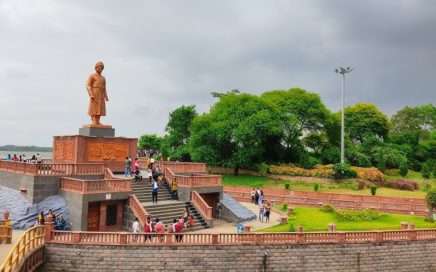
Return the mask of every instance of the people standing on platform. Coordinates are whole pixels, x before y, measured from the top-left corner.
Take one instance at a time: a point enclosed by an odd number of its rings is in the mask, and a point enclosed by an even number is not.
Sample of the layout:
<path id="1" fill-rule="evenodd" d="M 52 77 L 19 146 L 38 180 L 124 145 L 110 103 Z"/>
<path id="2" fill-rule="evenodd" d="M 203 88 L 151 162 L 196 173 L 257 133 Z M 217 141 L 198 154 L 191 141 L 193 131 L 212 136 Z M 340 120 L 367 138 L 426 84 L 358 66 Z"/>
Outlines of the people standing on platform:
<path id="1" fill-rule="evenodd" d="M 132 232 L 135 233 L 139 233 L 140 231 L 140 224 L 137 217 L 136 217 L 132 224 Z"/>
<path id="2" fill-rule="evenodd" d="M 188 226 L 188 222 L 190 215 L 188 207 L 185 207 L 184 213 L 183 217 L 185 226 L 186 227 Z"/>
<path id="3" fill-rule="evenodd" d="M 158 194 L 159 186 L 157 181 L 153 178 L 152 179 L 152 202 L 153 204 L 157 204 L 158 200 Z"/>
<path id="4" fill-rule="evenodd" d="M 131 159 L 128 157 L 126 157 L 125 160 L 125 170 L 124 174 L 127 178 L 127 176 L 131 176 Z"/>
<path id="5" fill-rule="evenodd" d="M 260 192 L 259 188 L 256 188 L 255 193 L 255 200 L 254 204 L 258 205 L 259 201 Z"/>
<path id="6" fill-rule="evenodd" d="M 255 188 L 252 188 L 251 192 L 250 193 L 251 199 L 251 203 L 255 204 L 256 203 L 255 200 L 256 191 Z"/>
<path id="7" fill-rule="evenodd" d="M 8 154 L 8 155 L 7 159 L 10 160 L 12 159 L 11 154 Z"/>
<path id="8" fill-rule="evenodd" d="M 258 213 L 259 221 L 262 222 L 263 222 L 264 216 L 264 204 L 263 202 L 259 204 L 259 215 Z"/>
<path id="9" fill-rule="evenodd" d="M 263 203 L 264 199 L 264 195 L 263 190 L 260 190 L 258 201 L 258 205 L 264 204 Z"/>
<path id="10" fill-rule="evenodd" d="M 38 216 L 38 224 L 40 225 L 44 225 L 45 223 L 45 217 L 43 211 L 41 211 Z"/>
<path id="11" fill-rule="evenodd" d="M 145 243 L 148 239 L 149 240 L 151 241 L 152 237 L 152 234 L 151 234 L 153 231 L 152 224 L 150 216 L 147 216 L 147 218 L 144 227 L 144 232 L 146 233 L 144 239 Z"/>
<path id="12" fill-rule="evenodd" d="M 155 232 L 156 232 L 159 238 L 160 242 L 163 242 L 164 240 L 165 227 L 164 226 L 162 222 L 160 222 L 159 218 L 156 218 L 156 222 L 154 228 L 155 228 Z"/>
<path id="13" fill-rule="evenodd" d="M 150 183 L 152 183 L 152 170 L 153 169 L 149 168 L 147 170 L 147 178 Z"/>
<path id="14" fill-rule="evenodd" d="M 175 219 L 174 218 L 173 223 L 171 227 L 171 231 L 175 234 L 175 238 L 176 242 L 182 242 L 183 239 L 183 235 L 179 233 L 181 233 L 182 232 L 184 223 L 183 224 L 183 219 L 182 216 L 179 220 Z"/>
<path id="15" fill-rule="evenodd" d="M 269 223 L 270 215 L 271 207 L 271 203 L 269 201 L 265 201 L 264 212 L 264 218 L 266 223 Z"/>
<path id="16" fill-rule="evenodd" d="M 52 222 L 55 222 L 56 220 L 56 216 L 51 208 L 50 210 L 49 208 L 48 217 L 51 217 L 52 218 Z"/>

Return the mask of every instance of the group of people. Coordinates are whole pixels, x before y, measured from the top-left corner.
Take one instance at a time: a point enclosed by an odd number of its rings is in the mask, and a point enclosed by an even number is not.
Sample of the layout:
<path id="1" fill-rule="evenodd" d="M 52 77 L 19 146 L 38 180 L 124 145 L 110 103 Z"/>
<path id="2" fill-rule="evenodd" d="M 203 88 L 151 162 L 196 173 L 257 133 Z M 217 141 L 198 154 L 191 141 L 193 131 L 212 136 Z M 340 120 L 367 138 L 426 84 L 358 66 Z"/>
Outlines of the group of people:
<path id="1" fill-rule="evenodd" d="M 159 218 L 152 220 L 150 216 L 147 216 L 147 218 L 143 228 L 144 236 L 144 241 L 152 241 L 152 237 L 158 237 L 162 242 L 164 239 L 164 235 L 161 234 L 169 233 L 173 233 L 175 238 L 176 242 L 183 242 L 183 235 L 182 233 L 184 229 L 193 226 L 194 222 L 194 218 L 189 212 L 188 208 L 185 208 L 184 215 L 177 218 L 173 219 L 173 223 L 165 227 L 165 225 L 161 222 Z M 132 233 L 141 233 L 141 226 L 137 217 L 132 224 Z"/>
<path id="2" fill-rule="evenodd" d="M 158 200 L 159 184 L 164 181 L 162 179 L 162 174 L 159 168 L 159 166 L 154 164 L 154 159 L 151 159 L 147 167 L 146 174 L 145 182 L 149 182 L 152 187 L 152 203 L 157 205 Z M 140 167 L 138 158 L 135 158 L 132 166 L 132 161 L 130 157 L 126 157 L 125 164 L 125 176 L 131 176 L 133 171 L 136 183 L 144 179 L 140 174 Z"/>
<path id="3" fill-rule="evenodd" d="M 57 230 L 67 230 L 67 223 L 62 214 L 61 214 L 58 216 L 54 213 L 52 209 L 49 209 L 47 216 L 47 217 L 51 217 L 54 224 L 54 229 Z M 36 225 L 45 225 L 45 224 L 47 221 L 43 211 L 41 211 L 38 215 Z"/>
<path id="4" fill-rule="evenodd" d="M 6 159 L 9 160 L 19 162 L 39 163 L 43 162 L 39 153 L 35 153 L 37 154 L 33 154 L 30 159 L 28 159 L 26 158 L 26 154 L 19 155 L 15 154 L 8 154 Z"/>
<path id="5" fill-rule="evenodd" d="M 270 219 L 271 207 L 271 203 L 264 198 L 264 191 L 258 188 L 252 188 L 251 193 L 251 200 L 253 204 L 258 205 L 259 209 L 258 219 L 262 222 L 268 223 Z"/>

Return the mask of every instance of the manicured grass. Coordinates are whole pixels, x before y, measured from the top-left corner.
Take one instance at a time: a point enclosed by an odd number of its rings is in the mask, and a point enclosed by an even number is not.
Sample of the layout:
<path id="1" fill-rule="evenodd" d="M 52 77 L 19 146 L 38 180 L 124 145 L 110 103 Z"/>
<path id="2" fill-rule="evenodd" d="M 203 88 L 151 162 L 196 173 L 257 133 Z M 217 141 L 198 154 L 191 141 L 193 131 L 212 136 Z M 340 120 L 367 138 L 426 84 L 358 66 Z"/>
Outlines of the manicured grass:
<path id="1" fill-rule="evenodd" d="M 223 178 L 224 185 L 248 187 L 252 188 L 255 187 L 269 188 L 273 187 L 278 188 L 284 188 L 284 184 L 289 183 L 290 185 L 290 189 L 296 191 L 314 191 L 314 184 L 319 183 L 319 192 L 341 193 L 345 194 L 364 195 L 370 195 L 370 190 L 368 189 L 358 190 L 356 181 L 350 180 L 346 180 L 338 182 L 333 181 L 319 182 L 297 181 L 292 181 L 276 180 L 265 177 L 240 175 L 241 176 L 225 175 Z M 425 181 L 420 175 L 420 173 L 409 171 L 410 176 L 405 177 L 397 176 L 386 176 L 386 179 L 392 180 L 395 179 L 409 179 L 417 181 L 420 187 L 420 190 L 414 191 L 408 191 L 382 187 L 378 188 L 377 193 L 378 196 L 380 196 L 414 198 L 425 198 L 426 193 L 424 190 L 424 182 L 427 182 L 431 184 L 433 188 L 436 188 L 436 179 L 430 179 Z"/>
<path id="2" fill-rule="evenodd" d="M 426 222 L 423 217 L 417 216 L 384 213 L 381 217 L 373 221 L 343 222 L 338 220 L 334 212 L 326 212 L 322 211 L 318 208 L 308 207 L 298 207 L 293 210 L 296 215 L 289 217 L 287 225 L 278 225 L 260 230 L 258 232 L 286 232 L 290 231 L 290 226 L 292 225 L 296 227 L 300 225 L 303 226 L 304 231 L 326 231 L 328 224 L 335 223 L 338 230 L 356 231 L 361 230 L 375 230 L 400 229 L 400 222 L 406 221 L 404 222 L 414 223 L 417 228 L 436 228 L 436 223 Z"/>
<path id="3" fill-rule="evenodd" d="M 257 176 L 238 175 L 240 176 L 228 175 L 224 175 L 223 178 L 223 185 L 239 186 L 255 188 L 258 187 L 264 187 L 273 181 L 265 177 Z"/>

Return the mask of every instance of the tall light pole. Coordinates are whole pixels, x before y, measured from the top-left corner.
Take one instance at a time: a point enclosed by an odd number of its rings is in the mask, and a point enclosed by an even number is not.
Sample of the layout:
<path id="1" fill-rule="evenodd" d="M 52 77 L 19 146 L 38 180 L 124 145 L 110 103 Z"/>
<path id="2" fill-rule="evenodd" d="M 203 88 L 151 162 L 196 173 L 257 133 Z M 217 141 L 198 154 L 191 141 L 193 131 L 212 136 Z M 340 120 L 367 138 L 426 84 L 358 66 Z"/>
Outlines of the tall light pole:
<path id="1" fill-rule="evenodd" d="M 345 85 L 345 75 L 353 70 L 351 67 L 343 68 L 344 67 L 340 67 L 336 69 L 335 68 L 335 72 L 342 75 L 341 94 L 341 156 L 340 160 L 342 165 L 345 162 L 344 157 L 345 150 L 344 139 L 344 129 L 345 125 L 344 118 L 344 105 Z"/>

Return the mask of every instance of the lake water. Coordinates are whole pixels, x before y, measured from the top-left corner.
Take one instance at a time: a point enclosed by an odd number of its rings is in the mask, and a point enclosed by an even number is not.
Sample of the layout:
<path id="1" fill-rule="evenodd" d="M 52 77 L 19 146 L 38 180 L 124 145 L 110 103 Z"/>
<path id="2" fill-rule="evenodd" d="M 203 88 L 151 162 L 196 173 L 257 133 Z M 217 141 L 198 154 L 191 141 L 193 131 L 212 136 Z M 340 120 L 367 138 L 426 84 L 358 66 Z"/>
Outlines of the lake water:
<path id="1" fill-rule="evenodd" d="M 25 155 L 24 158 L 26 159 L 30 159 L 32 156 L 37 154 L 38 153 L 39 153 L 42 159 L 52 159 L 52 152 L 38 152 L 30 151 L 32 152 L 20 151 L 0 151 L 0 158 L 3 159 L 7 158 L 8 154 L 11 154 L 12 157 L 15 154 L 17 154 L 17 156 L 22 155 L 22 156 Z"/>

